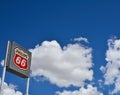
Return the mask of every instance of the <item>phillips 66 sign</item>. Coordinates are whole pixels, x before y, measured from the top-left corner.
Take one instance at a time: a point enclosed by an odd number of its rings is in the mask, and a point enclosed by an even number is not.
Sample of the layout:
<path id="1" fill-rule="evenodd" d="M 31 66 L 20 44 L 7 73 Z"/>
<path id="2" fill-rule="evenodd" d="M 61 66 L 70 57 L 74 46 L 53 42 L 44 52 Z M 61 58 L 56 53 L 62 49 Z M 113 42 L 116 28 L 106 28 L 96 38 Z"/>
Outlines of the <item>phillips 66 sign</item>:
<path id="1" fill-rule="evenodd" d="M 6 64 L 7 66 L 7 71 L 11 72 L 23 78 L 28 78 L 30 76 L 30 72 L 31 58 L 31 52 L 28 51 L 16 43 L 14 42 L 9 42 L 8 46 L 7 49 L 8 47 L 7 58 Z"/>

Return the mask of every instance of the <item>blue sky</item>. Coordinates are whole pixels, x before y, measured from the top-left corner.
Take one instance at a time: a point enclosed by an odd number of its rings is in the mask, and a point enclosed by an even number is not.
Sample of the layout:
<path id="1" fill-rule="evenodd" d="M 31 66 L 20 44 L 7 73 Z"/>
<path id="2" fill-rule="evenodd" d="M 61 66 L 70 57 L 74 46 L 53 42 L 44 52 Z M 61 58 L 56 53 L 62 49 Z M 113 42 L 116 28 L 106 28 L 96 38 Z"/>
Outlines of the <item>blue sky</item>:
<path id="1" fill-rule="evenodd" d="M 33 53 L 32 60 L 31 73 L 30 84 L 29 95 L 120 95 L 120 86 L 119 88 L 120 80 L 120 70 L 120 60 L 119 62 L 120 50 L 120 1 L 94 0 L 40 0 L 11 0 L 0 0 L 0 60 L 2 64 L 5 57 L 7 40 L 14 41 L 27 49 Z M 3 95 L 5 95 L 5 92 L 10 91 L 6 94 L 13 95 L 25 95 L 25 81 L 26 80 L 8 72 L 7 71 L 5 79 L 5 91 Z M 0 69 L 0 76 L 1 78 L 3 68 L 1 64 Z"/>

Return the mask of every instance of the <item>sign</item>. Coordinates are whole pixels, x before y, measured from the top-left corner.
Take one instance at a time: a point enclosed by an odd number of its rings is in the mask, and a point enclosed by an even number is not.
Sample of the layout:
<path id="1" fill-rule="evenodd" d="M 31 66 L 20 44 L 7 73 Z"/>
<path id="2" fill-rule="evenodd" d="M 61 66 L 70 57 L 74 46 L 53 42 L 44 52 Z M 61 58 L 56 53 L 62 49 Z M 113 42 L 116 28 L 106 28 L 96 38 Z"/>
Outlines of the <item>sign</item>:
<path id="1" fill-rule="evenodd" d="M 19 45 L 17 43 L 13 42 L 9 42 L 8 48 L 7 61 L 6 60 L 7 71 L 12 72 L 12 73 L 17 75 L 23 78 L 28 78 L 30 76 L 30 72 L 31 60 L 31 52 L 30 52 Z"/>
<path id="2" fill-rule="evenodd" d="M 13 59 L 13 63 L 20 69 L 23 70 L 27 70 L 28 68 L 28 61 L 29 57 L 27 53 L 23 53 L 25 52 L 19 49 L 20 48 L 15 48 L 15 54 Z"/>

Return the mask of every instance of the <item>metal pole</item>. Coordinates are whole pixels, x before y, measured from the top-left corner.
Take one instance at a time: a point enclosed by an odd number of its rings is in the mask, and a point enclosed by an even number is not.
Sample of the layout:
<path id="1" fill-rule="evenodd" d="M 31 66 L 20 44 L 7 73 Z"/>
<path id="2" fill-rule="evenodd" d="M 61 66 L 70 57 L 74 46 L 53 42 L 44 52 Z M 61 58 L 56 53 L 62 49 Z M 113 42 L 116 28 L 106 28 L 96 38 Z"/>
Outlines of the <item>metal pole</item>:
<path id="1" fill-rule="evenodd" d="M 30 78 L 27 78 L 26 89 L 26 95 L 29 95 L 29 86 Z"/>
<path id="2" fill-rule="evenodd" d="M 6 71 L 6 65 L 7 59 L 8 49 L 10 42 L 11 41 L 8 41 L 7 48 L 6 55 L 4 63 L 3 71 L 2 76 L 0 88 L 0 94 L 4 83 L 4 82 Z"/>

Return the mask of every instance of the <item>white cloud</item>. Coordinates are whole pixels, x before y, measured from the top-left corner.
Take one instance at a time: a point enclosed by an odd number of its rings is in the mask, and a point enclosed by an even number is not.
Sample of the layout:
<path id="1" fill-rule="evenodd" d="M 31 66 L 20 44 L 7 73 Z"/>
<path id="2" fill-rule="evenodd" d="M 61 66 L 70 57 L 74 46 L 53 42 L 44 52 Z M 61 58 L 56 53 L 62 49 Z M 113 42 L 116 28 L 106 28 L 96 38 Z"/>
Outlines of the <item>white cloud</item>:
<path id="1" fill-rule="evenodd" d="M 110 85 L 114 84 L 115 86 L 115 87 L 111 93 L 114 94 L 120 91 L 120 39 L 109 39 L 108 42 L 108 49 L 106 53 L 106 61 L 108 62 L 106 66 L 104 68 L 103 66 L 100 68 L 102 72 L 103 70 L 105 80 L 105 84 L 108 85 Z"/>
<path id="2" fill-rule="evenodd" d="M 1 66 L 4 66 L 4 60 L 3 60 L 0 62 Z"/>
<path id="3" fill-rule="evenodd" d="M 78 42 L 83 41 L 87 43 L 88 43 L 88 39 L 83 37 L 78 37 L 80 38 L 74 38 L 74 41 L 80 41 Z"/>
<path id="4" fill-rule="evenodd" d="M 56 92 L 56 95 L 103 95 L 103 93 L 99 92 L 96 87 L 91 86 L 93 85 L 88 85 L 87 88 L 85 88 L 83 87 L 78 90 L 72 91 L 66 91 L 66 90 L 62 92 Z"/>
<path id="5" fill-rule="evenodd" d="M 12 84 L 10 84 L 8 85 L 5 81 L 2 88 L 2 89 L 0 93 L 0 95 L 23 95 L 22 92 L 18 91 L 17 90 L 17 86 Z M 3 67 L 4 64 L 4 61 L 3 59 L 0 63 Z M 1 77 L 0 79 L 0 86 L 1 84 Z"/>
<path id="6" fill-rule="evenodd" d="M 41 45 L 37 45 L 34 49 L 30 49 L 30 50 L 32 53 L 32 67 L 31 65 L 32 72 L 32 76 L 34 77 L 39 76 L 43 76 L 47 78 L 50 82 L 57 85 L 58 86 L 63 87 L 67 87 L 71 85 L 76 86 L 82 86 L 84 85 L 84 81 L 87 80 L 91 81 L 93 78 L 93 70 L 90 68 L 93 66 L 92 59 L 92 49 L 87 47 L 85 47 L 81 45 L 76 43 L 77 44 L 69 44 L 66 46 L 65 46 L 62 48 L 57 41 L 44 41 Z"/>
<path id="7" fill-rule="evenodd" d="M 23 95 L 20 91 L 16 91 L 16 86 L 12 84 L 9 85 L 6 83 L 5 82 L 1 91 L 0 95 Z"/>

